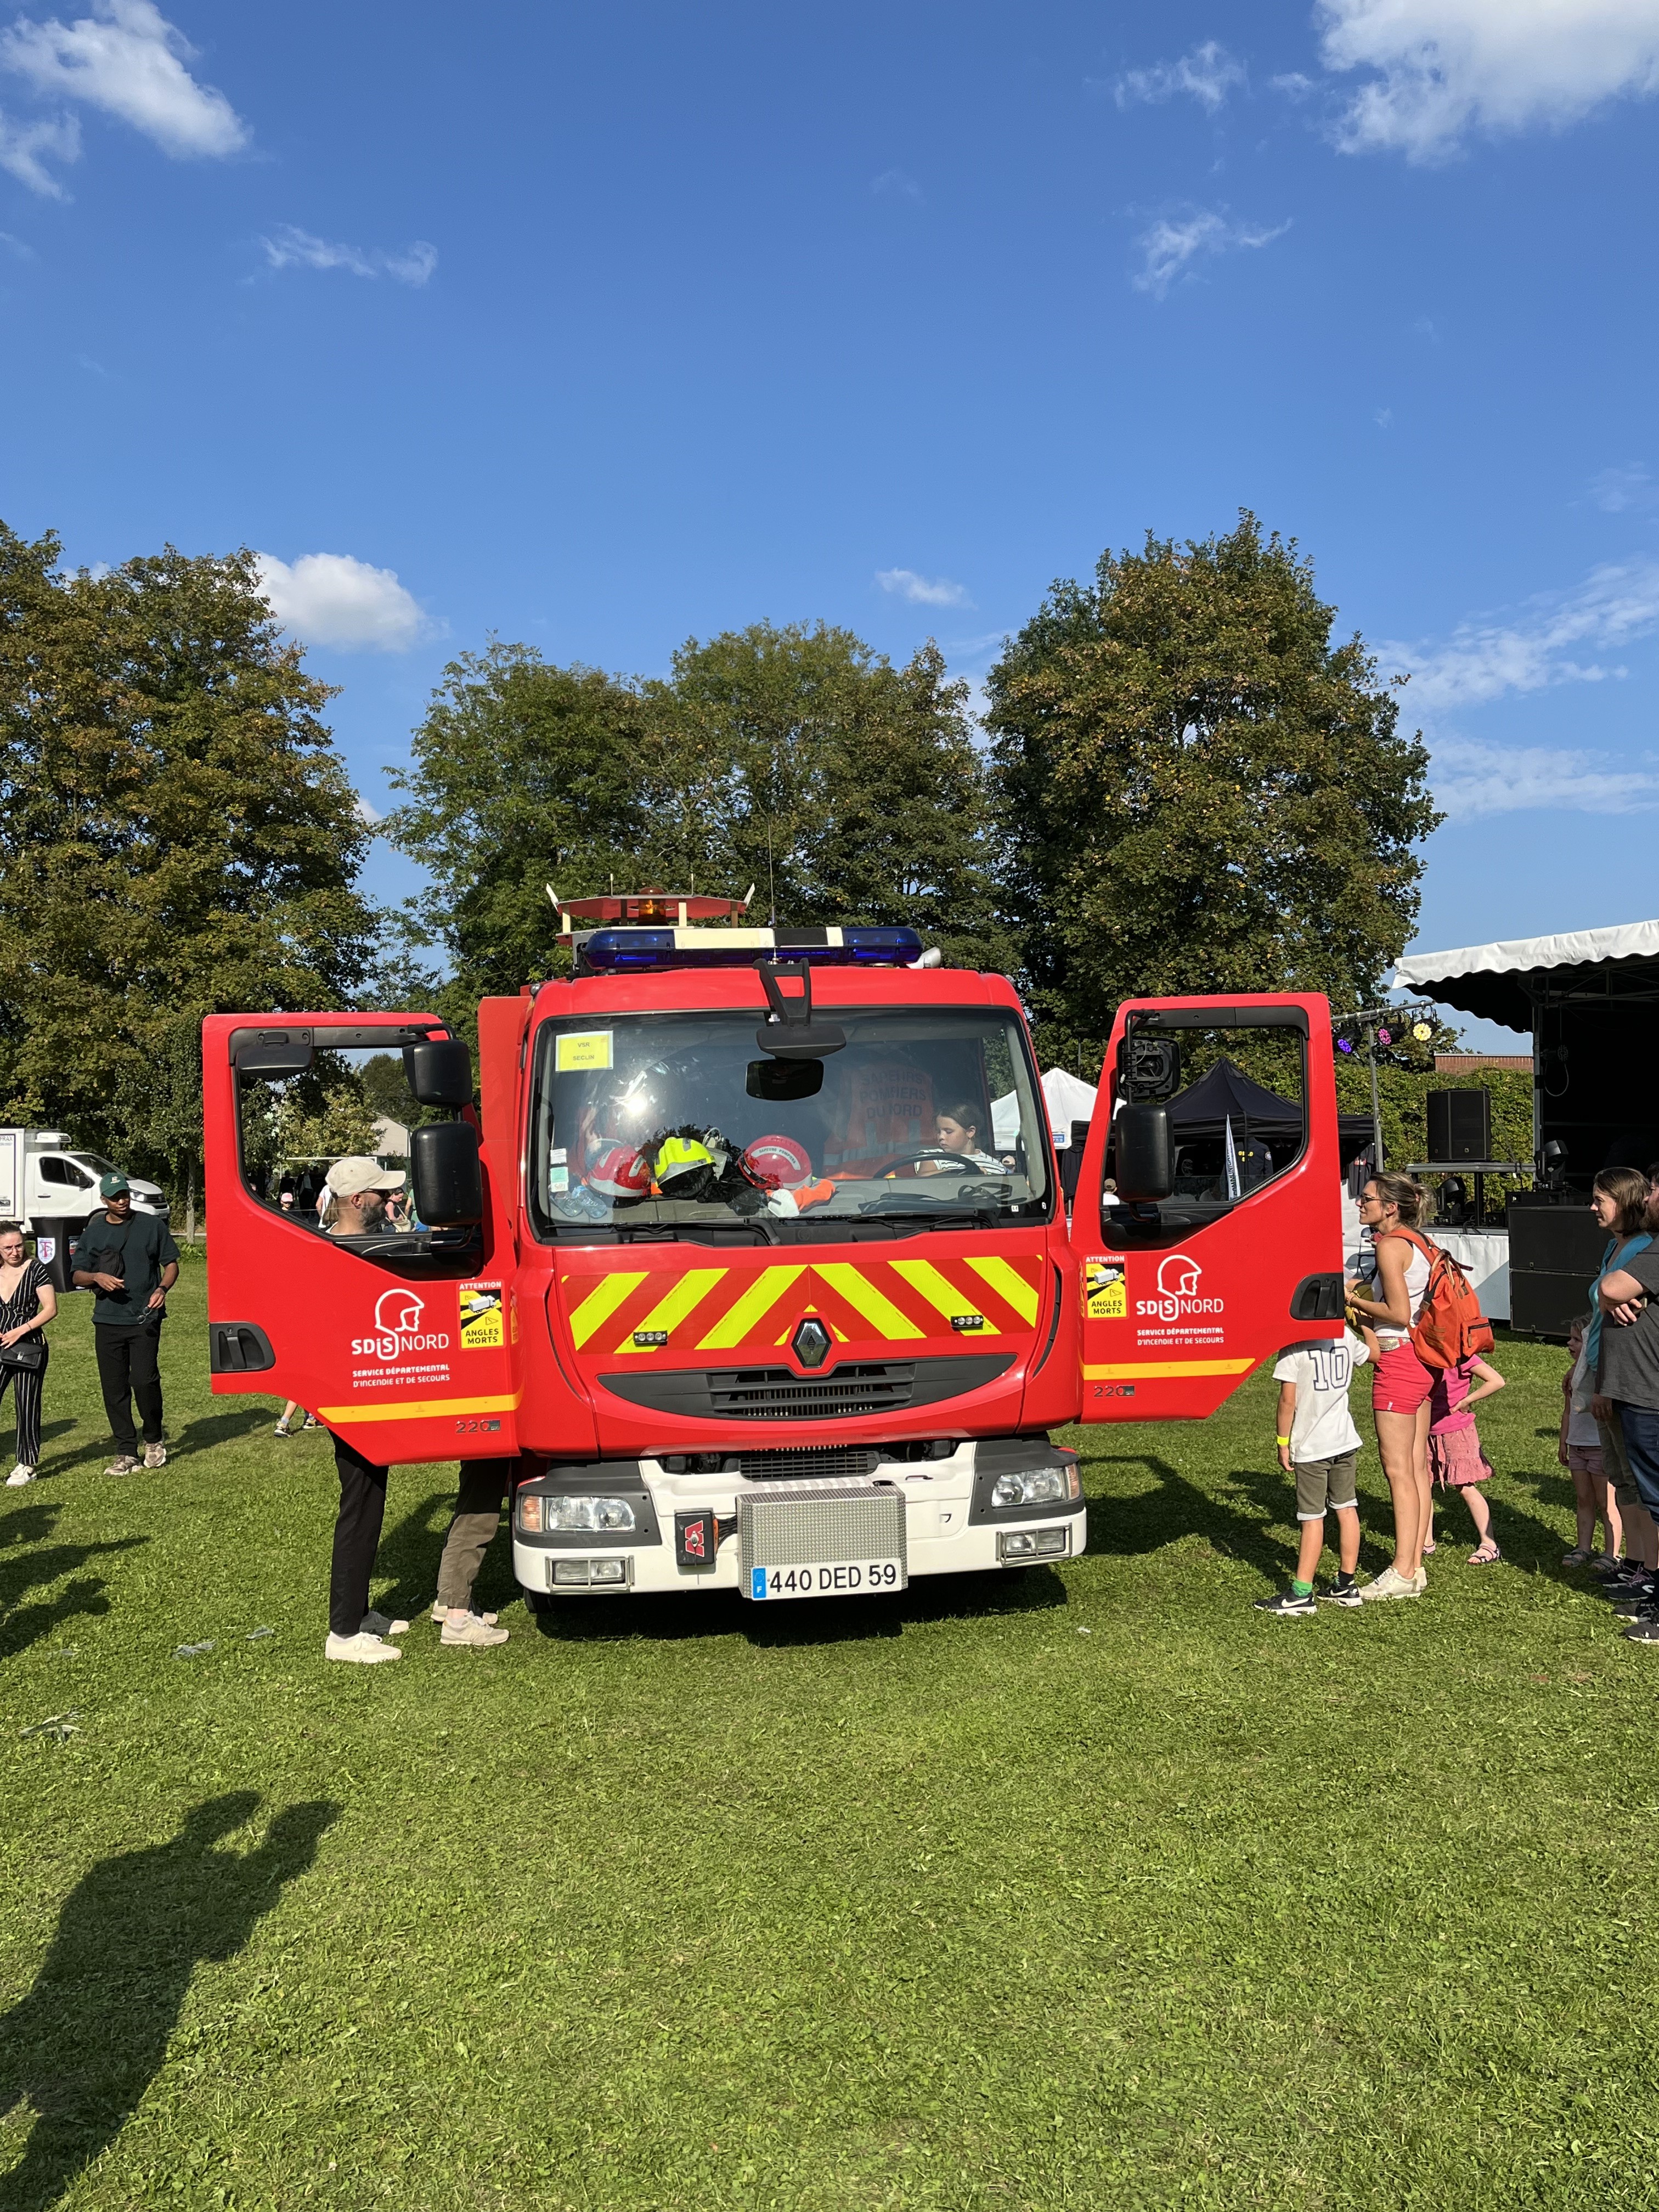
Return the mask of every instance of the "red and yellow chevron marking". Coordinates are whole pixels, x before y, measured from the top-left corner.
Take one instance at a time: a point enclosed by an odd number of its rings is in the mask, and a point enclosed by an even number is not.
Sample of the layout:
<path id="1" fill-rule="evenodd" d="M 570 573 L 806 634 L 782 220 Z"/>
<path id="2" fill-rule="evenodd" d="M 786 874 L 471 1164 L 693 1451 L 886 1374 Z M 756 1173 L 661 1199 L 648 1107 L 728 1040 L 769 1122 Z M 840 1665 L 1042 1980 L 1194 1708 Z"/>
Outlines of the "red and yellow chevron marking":
<path id="1" fill-rule="evenodd" d="M 1039 1255 L 917 1256 L 894 1259 L 617 1268 L 598 1273 L 573 1271 L 561 1275 L 559 1288 L 574 1347 L 593 1357 L 635 1359 L 781 1348 L 805 1313 L 821 1317 L 838 1345 L 922 1347 L 928 1341 L 991 1341 L 1031 1330 L 1041 1310 L 1042 1261 Z M 953 1323 L 977 1316 L 978 1327 L 958 1329 Z"/>

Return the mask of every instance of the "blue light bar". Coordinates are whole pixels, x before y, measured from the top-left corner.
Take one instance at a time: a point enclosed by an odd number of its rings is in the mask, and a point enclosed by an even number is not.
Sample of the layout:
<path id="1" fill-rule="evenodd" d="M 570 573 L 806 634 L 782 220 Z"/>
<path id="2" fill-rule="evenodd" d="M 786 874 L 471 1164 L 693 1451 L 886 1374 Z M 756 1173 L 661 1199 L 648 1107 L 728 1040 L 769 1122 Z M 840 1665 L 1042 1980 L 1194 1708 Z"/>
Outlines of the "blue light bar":
<path id="1" fill-rule="evenodd" d="M 690 967 L 750 967 L 757 959 L 805 960 L 815 965 L 859 966 L 902 966 L 919 962 L 924 951 L 920 933 L 908 927 L 871 927 L 807 928 L 791 930 L 730 928 L 656 928 L 616 927 L 575 936 L 579 969 L 588 972 L 627 973 Z"/>

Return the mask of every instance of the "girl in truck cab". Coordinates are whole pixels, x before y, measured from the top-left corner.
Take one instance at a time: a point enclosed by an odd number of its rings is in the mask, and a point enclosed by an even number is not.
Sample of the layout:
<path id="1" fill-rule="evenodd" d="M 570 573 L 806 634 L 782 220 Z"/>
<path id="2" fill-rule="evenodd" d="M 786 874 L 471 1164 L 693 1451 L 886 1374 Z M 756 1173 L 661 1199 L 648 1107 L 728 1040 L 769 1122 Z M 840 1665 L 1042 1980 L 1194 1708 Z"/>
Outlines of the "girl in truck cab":
<path id="1" fill-rule="evenodd" d="M 937 1141 L 941 1150 L 953 1156 L 952 1162 L 935 1161 L 925 1163 L 921 1171 L 933 1174 L 960 1171 L 953 1163 L 960 1159 L 963 1170 L 971 1169 L 999 1175 L 1004 1171 L 1000 1161 L 981 1150 L 979 1125 L 982 1117 L 978 1109 L 963 1102 L 938 1114 L 935 1118 Z"/>

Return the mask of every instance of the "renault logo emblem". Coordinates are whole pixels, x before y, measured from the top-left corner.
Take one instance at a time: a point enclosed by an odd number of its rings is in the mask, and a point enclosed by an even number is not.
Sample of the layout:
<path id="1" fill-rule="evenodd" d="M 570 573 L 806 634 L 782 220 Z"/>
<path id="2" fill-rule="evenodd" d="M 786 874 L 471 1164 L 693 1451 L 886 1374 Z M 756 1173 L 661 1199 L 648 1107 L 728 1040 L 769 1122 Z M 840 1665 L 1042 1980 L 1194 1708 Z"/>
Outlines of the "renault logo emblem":
<path id="1" fill-rule="evenodd" d="M 832 1348 L 832 1340 L 829 1330 L 822 1321 L 810 1316 L 799 1322 L 791 1339 L 791 1346 L 803 1367 L 814 1369 L 821 1367 Z"/>

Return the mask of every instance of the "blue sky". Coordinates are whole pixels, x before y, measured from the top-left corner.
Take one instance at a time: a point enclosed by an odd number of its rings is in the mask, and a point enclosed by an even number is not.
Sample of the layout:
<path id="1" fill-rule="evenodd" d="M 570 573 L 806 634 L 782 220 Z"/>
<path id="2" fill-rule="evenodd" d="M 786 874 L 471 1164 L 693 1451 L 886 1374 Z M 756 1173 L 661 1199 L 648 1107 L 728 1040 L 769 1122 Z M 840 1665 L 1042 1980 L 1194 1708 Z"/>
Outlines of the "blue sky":
<path id="1" fill-rule="evenodd" d="M 492 632 L 622 672 L 662 670 L 679 641 L 763 617 L 845 623 L 895 656 L 936 635 L 958 672 L 978 676 L 1056 576 L 1086 574 L 1103 546 L 1228 527 L 1241 504 L 1301 542 L 1340 620 L 1373 642 L 1431 740 L 1446 823 L 1431 843 L 1419 946 L 1439 947 L 1646 917 L 1656 905 L 1641 848 L 1659 799 L 1659 435 L 1652 402 L 1659 304 L 1653 280 L 1658 0 L 1344 0 L 1144 7 L 898 0 L 821 7 L 362 4 L 209 8 L 198 0 L 83 0 L 59 13 L 0 8 L 0 311 L 5 320 L 0 514 L 16 529 L 59 531 L 71 562 L 250 544 L 269 557 L 271 596 L 340 696 L 335 726 L 372 805 L 446 659 Z M 380 852 L 373 885 L 395 896 L 408 871 Z"/>

